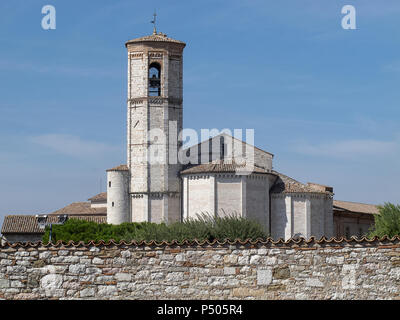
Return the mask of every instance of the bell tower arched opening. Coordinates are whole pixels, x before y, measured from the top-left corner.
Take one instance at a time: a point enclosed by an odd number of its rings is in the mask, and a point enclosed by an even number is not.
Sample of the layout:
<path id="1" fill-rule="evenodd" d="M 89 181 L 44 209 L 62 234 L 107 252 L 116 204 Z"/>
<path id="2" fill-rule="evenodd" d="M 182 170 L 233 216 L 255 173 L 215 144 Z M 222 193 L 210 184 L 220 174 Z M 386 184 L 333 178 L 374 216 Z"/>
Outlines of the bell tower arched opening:
<path id="1" fill-rule="evenodd" d="M 151 96 L 161 96 L 161 66 L 158 62 L 154 62 L 149 65 L 149 82 L 148 95 Z"/>

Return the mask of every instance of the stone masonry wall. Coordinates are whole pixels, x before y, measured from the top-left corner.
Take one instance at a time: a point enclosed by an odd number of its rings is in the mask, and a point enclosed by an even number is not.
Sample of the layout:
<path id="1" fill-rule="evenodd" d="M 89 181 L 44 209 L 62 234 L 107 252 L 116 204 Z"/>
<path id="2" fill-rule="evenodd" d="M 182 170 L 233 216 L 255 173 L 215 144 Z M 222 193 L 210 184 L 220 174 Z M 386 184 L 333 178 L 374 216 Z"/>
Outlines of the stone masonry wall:
<path id="1" fill-rule="evenodd" d="M 96 244 L 60 244 L 45 246 L 40 243 L 16 244 L 6 244 L 0 247 L 0 298 L 5 299 L 400 299 L 400 238 L 369 241 L 321 240 L 276 242 L 266 241 L 250 242 L 185 244 L 180 246 L 173 243 L 153 244 L 100 243 Z"/>

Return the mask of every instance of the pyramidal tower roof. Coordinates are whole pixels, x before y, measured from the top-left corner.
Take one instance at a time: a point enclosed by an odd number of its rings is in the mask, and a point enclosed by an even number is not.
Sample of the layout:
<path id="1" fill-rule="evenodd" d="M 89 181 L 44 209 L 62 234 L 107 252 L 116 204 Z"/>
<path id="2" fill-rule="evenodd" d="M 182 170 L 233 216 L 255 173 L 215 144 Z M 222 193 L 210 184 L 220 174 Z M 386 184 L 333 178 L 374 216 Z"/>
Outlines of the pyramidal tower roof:
<path id="1" fill-rule="evenodd" d="M 149 42 L 168 42 L 175 43 L 179 44 L 186 45 L 184 42 L 170 38 L 165 34 L 161 32 L 158 32 L 158 33 L 154 30 L 153 34 L 146 36 L 130 40 L 126 42 L 125 46 L 132 43 Z"/>

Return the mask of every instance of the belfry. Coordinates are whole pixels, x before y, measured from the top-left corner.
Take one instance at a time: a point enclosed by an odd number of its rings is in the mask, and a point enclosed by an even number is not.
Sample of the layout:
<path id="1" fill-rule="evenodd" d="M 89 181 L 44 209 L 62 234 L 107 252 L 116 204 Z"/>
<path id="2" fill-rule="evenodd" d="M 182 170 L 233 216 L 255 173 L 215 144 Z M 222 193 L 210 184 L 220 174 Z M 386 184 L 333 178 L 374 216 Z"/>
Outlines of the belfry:
<path id="1" fill-rule="evenodd" d="M 127 147 L 127 167 L 110 170 L 108 209 L 110 213 L 108 221 L 112 223 L 119 223 L 123 221 L 148 221 L 152 222 L 175 221 L 180 220 L 181 186 L 179 175 L 181 168 L 177 161 L 170 163 L 169 158 L 176 159 L 180 145 L 177 140 L 178 134 L 182 129 L 183 93 L 183 51 L 185 43 L 168 37 L 154 28 L 153 34 L 128 41 L 125 45 L 128 52 Z M 114 186 L 113 178 L 122 182 Z M 130 180 L 127 186 L 122 181 Z M 174 132 L 170 132 L 171 123 Z M 119 195 L 122 191 L 126 196 Z"/>

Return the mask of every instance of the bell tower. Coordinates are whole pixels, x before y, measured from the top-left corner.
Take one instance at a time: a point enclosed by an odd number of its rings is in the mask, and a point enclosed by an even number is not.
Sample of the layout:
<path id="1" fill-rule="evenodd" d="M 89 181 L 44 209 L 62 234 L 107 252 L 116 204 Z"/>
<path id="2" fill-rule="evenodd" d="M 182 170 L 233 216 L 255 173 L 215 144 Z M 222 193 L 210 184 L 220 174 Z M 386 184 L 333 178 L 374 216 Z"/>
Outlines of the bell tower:
<path id="1" fill-rule="evenodd" d="M 181 166 L 178 162 L 178 151 L 181 145 L 178 140 L 178 134 L 182 131 L 183 101 L 183 51 L 185 43 L 168 37 L 162 33 L 157 33 L 155 26 L 153 34 L 148 36 L 131 40 L 125 43 L 128 53 L 127 146 L 127 164 L 129 172 L 129 184 L 130 214 L 129 221 L 135 222 L 146 221 L 157 223 L 179 221 L 181 216 L 181 187 L 179 173 Z"/>

